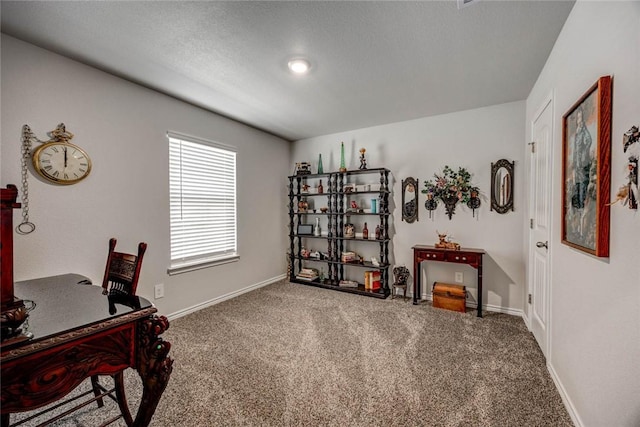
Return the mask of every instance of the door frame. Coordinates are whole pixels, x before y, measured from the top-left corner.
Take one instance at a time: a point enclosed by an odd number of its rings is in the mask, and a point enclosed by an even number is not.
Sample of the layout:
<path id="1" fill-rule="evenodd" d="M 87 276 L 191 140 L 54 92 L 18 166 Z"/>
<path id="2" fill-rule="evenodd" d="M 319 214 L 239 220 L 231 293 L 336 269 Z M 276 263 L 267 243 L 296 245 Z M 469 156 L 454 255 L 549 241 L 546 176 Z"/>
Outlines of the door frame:
<path id="1" fill-rule="evenodd" d="M 553 89 L 542 100 L 538 108 L 533 115 L 530 122 L 530 134 L 528 143 L 534 141 L 534 124 L 547 107 L 551 108 L 549 163 L 549 205 L 548 221 L 549 227 L 547 258 L 547 289 L 545 301 L 547 317 L 545 326 L 546 334 L 544 338 L 546 351 L 544 355 L 547 361 L 551 358 L 552 303 L 551 293 L 552 285 L 552 255 L 554 246 L 553 235 L 554 224 L 555 190 L 556 186 L 554 181 L 556 140 L 555 135 L 556 122 L 555 115 L 555 94 Z M 532 305 L 528 303 L 528 295 L 533 293 L 532 262 L 535 250 L 535 240 L 529 222 L 534 214 L 534 207 L 532 201 L 533 194 L 532 161 L 530 146 L 527 144 L 528 163 L 529 167 L 528 176 L 530 184 L 528 190 L 528 215 L 526 227 L 528 244 L 526 253 L 527 261 L 527 294 L 524 299 L 527 310 L 526 324 L 529 330 L 532 331 L 532 318 L 533 314 Z"/>

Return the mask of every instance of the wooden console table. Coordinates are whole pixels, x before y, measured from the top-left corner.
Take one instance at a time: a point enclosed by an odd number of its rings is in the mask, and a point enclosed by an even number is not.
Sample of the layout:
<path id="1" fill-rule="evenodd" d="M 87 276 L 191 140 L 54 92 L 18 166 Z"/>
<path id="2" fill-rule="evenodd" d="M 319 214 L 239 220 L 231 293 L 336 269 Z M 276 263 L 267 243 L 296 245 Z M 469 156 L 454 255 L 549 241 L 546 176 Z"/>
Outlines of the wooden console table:
<path id="1" fill-rule="evenodd" d="M 477 317 L 482 317 L 482 262 L 485 251 L 481 249 L 463 248 L 459 250 L 453 250 L 437 248 L 427 245 L 416 245 L 412 248 L 414 252 L 414 273 L 413 296 L 413 304 L 418 304 L 419 298 L 421 294 L 421 274 L 419 266 L 422 261 L 436 261 L 465 264 L 469 265 L 477 270 Z"/>
<path id="2" fill-rule="evenodd" d="M 126 425 L 139 427 L 148 425 L 170 377 L 173 361 L 167 356 L 171 345 L 159 337 L 169 326 L 166 317 L 154 315 L 157 310 L 147 299 L 135 296 L 104 296 L 101 287 L 88 284 L 85 277 L 73 273 L 58 276 L 15 283 L 15 293 L 27 302 L 34 301 L 36 305 L 21 328 L 31 339 L 6 339 L 0 344 L 1 381 L 1 418 L 3 427 L 9 426 L 11 413 L 29 411 L 59 400 L 92 375 L 115 375 L 117 400 Z M 135 419 L 130 415 L 124 393 L 122 371 L 130 367 L 136 369 L 141 377 L 143 388 L 142 399 Z"/>

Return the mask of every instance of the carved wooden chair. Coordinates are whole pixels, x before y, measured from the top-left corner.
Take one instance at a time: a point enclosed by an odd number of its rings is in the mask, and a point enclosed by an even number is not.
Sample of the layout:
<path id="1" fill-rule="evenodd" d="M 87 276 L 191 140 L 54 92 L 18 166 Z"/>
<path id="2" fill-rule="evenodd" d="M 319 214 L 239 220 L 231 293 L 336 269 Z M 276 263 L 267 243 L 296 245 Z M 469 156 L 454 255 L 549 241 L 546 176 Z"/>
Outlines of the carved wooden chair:
<path id="1" fill-rule="evenodd" d="M 118 294 L 135 295 L 140 271 L 144 254 L 147 248 L 147 244 L 143 242 L 138 244 L 138 256 L 114 251 L 117 241 L 114 237 L 109 240 L 109 251 L 102 286 L 104 295 L 113 295 Z"/>
<path id="2" fill-rule="evenodd" d="M 117 241 L 114 237 L 109 240 L 109 251 L 102 285 L 103 289 L 103 294 L 110 297 L 127 296 L 134 296 L 136 293 L 138 280 L 144 255 L 147 248 L 147 244 L 143 242 L 139 243 L 137 255 L 128 254 L 114 251 Z M 94 394 L 99 408 L 104 405 L 102 396 L 107 396 L 115 400 L 119 405 L 123 416 L 127 425 L 131 425 L 133 421 L 123 397 L 124 393 L 123 370 L 113 375 L 115 386 L 110 390 L 104 387 L 99 381 L 98 375 L 91 376 L 91 381 Z M 112 396 L 115 390 L 116 397 Z"/>
<path id="3" fill-rule="evenodd" d="M 394 299 L 396 295 L 396 289 L 403 289 L 403 295 L 405 302 L 407 297 L 406 293 L 407 293 L 408 280 L 410 273 L 407 267 L 403 266 L 398 266 L 393 269 L 394 281 L 393 286 L 392 299 Z"/>

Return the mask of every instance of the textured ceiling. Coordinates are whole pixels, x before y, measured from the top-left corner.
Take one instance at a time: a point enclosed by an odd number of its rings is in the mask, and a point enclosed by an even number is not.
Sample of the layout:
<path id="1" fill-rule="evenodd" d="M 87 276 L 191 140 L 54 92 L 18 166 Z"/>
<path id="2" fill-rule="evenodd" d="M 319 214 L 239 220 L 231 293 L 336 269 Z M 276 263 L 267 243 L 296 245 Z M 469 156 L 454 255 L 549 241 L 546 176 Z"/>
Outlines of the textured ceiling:
<path id="1" fill-rule="evenodd" d="M 140 2 L 103 1 L 99 2 L 1 1 L 2 32 L 155 89 L 287 139 L 292 140 L 525 99 L 536 80 L 571 9 L 574 1 L 481 1 L 459 10 L 455 1 L 395 2 Z M 293 56 L 307 57 L 312 64 L 312 72 L 304 77 L 289 74 L 286 63 Z"/>

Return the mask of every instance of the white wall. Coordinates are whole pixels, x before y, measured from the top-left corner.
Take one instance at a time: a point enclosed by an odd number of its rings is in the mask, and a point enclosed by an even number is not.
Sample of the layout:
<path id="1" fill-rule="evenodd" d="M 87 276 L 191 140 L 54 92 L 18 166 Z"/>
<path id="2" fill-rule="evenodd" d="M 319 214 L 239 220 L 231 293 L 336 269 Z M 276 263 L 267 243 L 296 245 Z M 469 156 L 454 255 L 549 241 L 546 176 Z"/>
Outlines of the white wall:
<path id="1" fill-rule="evenodd" d="M 611 207 L 610 259 L 598 259 L 561 244 L 561 174 L 562 116 L 600 76 L 613 74 L 612 166 L 612 195 L 625 181 L 627 156 L 622 151 L 622 134 L 633 125 L 640 125 L 640 2 L 595 2 L 577 1 L 538 80 L 526 102 L 527 136 L 533 116 L 547 95 L 553 91 L 555 98 L 554 126 L 553 213 L 551 291 L 551 346 L 547 364 L 562 390 L 577 425 L 590 426 L 640 426 L 640 267 L 640 213 L 619 205 Z"/>
<path id="2" fill-rule="evenodd" d="M 421 244 L 433 244 L 438 241 L 436 231 L 447 232 L 464 247 L 483 248 L 488 252 L 484 259 L 483 302 L 495 309 L 504 308 L 516 313 L 523 309 L 525 285 L 522 238 L 525 210 L 523 199 L 523 179 L 524 101 L 368 128 L 312 138 L 294 142 L 292 161 L 311 161 L 315 173 L 319 152 L 323 157 L 324 172 L 337 170 L 340 162 L 340 142 L 344 140 L 347 169 L 357 169 L 359 165 L 359 148 L 364 147 L 369 168 L 385 167 L 391 170 L 393 199 L 391 262 L 407 265 L 412 271 L 413 259 L 412 245 Z M 479 186 L 485 197 L 475 218 L 466 206 L 458 206 L 452 220 L 447 219 L 442 203 L 435 212 L 433 220 L 428 218 L 428 211 L 424 208 L 425 196 L 419 193 L 419 221 L 409 224 L 401 220 L 401 180 L 409 176 L 418 177 L 421 191 L 425 180 L 431 178 L 435 172 L 440 172 L 445 165 L 466 167 L 473 174 L 473 182 Z M 490 210 L 490 165 L 501 158 L 515 160 L 515 211 L 502 215 Z M 476 302 L 476 271 L 469 266 L 449 265 L 442 263 L 422 263 L 428 275 L 423 281 L 423 288 L 429 288 L 437 280 L 453 283 L 455 270 L 464 272 L 464 281 L 472 295 L 471 302 Z"/>
<path id="3" fill-rule="evenodd" d="M 72 142 L 87 150 L 93 162 L 93 171 L 86 180 L 69 187 L 46 184 L 30 174 L 30 218 L 37 226 L 36 232 L 26 236 L 15 235 L 15 280 L 21 280 L 71 272 L 87 275 L 99 286 L 102 279 L 110 236 L 118 238 L 118 250 L 134 253 L 140 240 L 149 244 L 143 265 L 138 293 L 153 301 L 153 286 L 157 283 L 165 283 L 165 298 L 154 301 L 162 313 L 169 314 L 273 278 L 285 273 L 285 201 L 284 177 L 289 169 L 290 143 L 246 126 L 2 34 L 2 108 L 1 183 L 4 188 L 10 182 L 20 187 L 20 140 L 22 124 L 28 124 L 40 139 L 48 139 L 46 134 L 62 121 L 75 136 Z M 238 243 L 241 261 L 174 276 L 165 274 L 169 263 L 168 145 L 165 134 L 169 130 L 185 133 L 235 146 L 238 153 Z M 14 221 L 20 221 L 20 213 L 15 211 Z"/>

